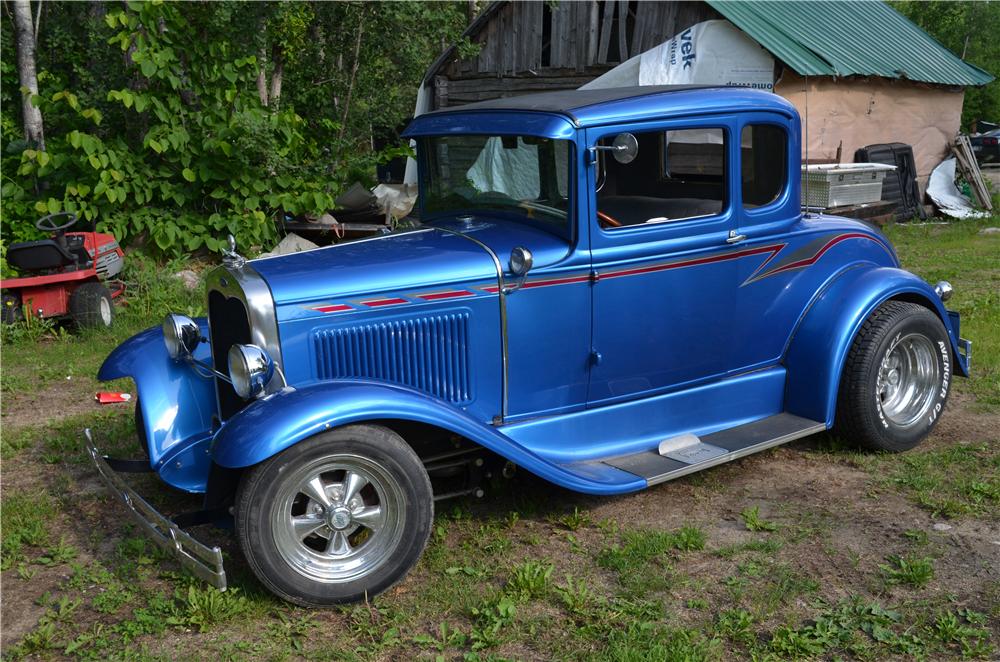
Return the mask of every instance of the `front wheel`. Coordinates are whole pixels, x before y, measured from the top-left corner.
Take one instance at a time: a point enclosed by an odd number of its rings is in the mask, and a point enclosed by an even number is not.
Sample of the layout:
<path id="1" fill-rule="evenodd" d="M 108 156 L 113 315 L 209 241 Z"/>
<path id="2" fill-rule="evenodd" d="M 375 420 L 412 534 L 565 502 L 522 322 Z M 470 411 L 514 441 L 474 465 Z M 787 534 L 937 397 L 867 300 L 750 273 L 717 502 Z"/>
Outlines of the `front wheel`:
<path id="1" fill-rule="evenodd" d="M 898 301 L 889 301 L 878 308 L 865 322 L 852 343 L 842 374 L 838 396 L 835 432 L 847 439 L 876 450 L 899 452 L 914 448 L 935 426 L 946 404 L 952 377 L 951 347 L 945 328 L 935 313 L 920 305 Z"/>
<path id="2" fill-rule="evenodd" d="M 304 606 L 319 607 L 362 600 L 381 593 L 403 578 L 417 561 L 427 543 L 433 519 L 433 496 L 428 475 L 416 454 L 397 434 L 380 426 L 354 425 L 325 432 L 299 443 L 251 470 L 242 480 L 237 497 L 236 526 L 240 546 L 253 572 L 268 589 L 287 601 Z"/>

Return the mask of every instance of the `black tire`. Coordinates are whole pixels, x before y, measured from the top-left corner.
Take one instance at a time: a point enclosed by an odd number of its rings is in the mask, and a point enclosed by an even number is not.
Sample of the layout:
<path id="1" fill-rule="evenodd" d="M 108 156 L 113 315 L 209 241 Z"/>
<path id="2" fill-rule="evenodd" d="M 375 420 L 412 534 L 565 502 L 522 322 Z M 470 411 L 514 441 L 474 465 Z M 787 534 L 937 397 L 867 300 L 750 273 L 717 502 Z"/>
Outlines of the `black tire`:
<path id="1" fill-rule="evenodd" d="M 236 533 L 247 563 L 264 586 L 284 600 L 306 607 L 325 607 L 368 599 L 382 592 L 401 580 L 418 560 L 427 543 L 433 520 L 433 496 L 428 475 L 416 453 L 394 431 L 375 425 L 354 425 L 323 432 L 295 445 L 243 474 L 236 498 Z M 370 562 L 360 555 L 352 558 L 357 570 L 345 570 L 343 575 L 333 576 L 349 556 L 332 556 L 329 551 L 339 533 L 349 554 L 370 555 Z M 371 480 L 346 504 L 341 498 L 350 483 L 349 472 Z M 378 507 L 384 519 L 377 525 L 356 524 L 354 516 Z M 321 482 L 329 507 L 308 496 L 313 474 Z M 295 524 L 309 518 L 322 523 L 314 532 L 295 536 Z M 336 519 L 346 508 L 348 524 Z M 342 473 L 341 466 L 352 467 Z"/>
<path id="2" fill-rule="evenodd" d="M 953 368 L 950 342 L 942 322 L 934 312 L 918 304 L 890 300 L 872 313 L 862 326 L 850 348 L 840 381 L 834 432 L 848 441 L 859 443 L 873 450 L 899 452 L 911 449 L 926 437 L 938 422 L 949 395 Z"/>
<path id="3" fill-rule="evenodd" d="M 4 292 L 0 301 L 0 315 L 2 315 L 2 324 L 14 324 L 24 320 L 24 314 L 21 300 L 19 296 L 8 292 Z"/>
<path id="4" fill-rule="evenodd" d="M 114 316 L 113 300 L 110 291 L 102 284 L 98 282 L 86 282 L 75 289 L 70 296 L 69 307 L 71 318 L 80 328 L 107 328 L 111 326 Z"/>

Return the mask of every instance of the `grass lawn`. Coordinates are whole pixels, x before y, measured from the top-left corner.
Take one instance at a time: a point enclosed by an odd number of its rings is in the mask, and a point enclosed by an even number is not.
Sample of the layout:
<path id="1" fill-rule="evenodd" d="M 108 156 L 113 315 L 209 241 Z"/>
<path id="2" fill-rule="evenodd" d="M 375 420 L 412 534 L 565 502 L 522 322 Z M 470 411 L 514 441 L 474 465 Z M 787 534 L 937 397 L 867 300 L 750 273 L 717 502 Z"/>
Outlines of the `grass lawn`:
<path id="1" fill-rule="evenodd" d="M 988 222 L 888 227 L 904 265 L 931 282 L 948 279 L 957 291 L 949 306 L 963 312 L 962 335 L 974 340 L 974 379 L 956 380 L 951 402 L 934 434 L 915 451 L 895 456 L 860 453 L 843 440 L 820 435 L 632 495 L 601 499 L 572 494 L 522 474 L 493 486 L 485 499 L 439 502 L 430 546 L 409 579 L 372 603 L 320 612 L 294 608 L 269 596 L 248 572 L 229 532 L 200 526 L 195 535 L 224 547 L 231 589 L 222 594 L 191 578 L 144 539 L 99 482 L 81 449 L 80 430 L 88 426 L 99 431 L 102 447 L 128 455 L 135 446 L 131 406 L 96 406 L 94 372 L 115 344 L 173 310 L 198 313 L 203 295 L 186 291 L 166 275 L 183 268 L 179 263 L 160 267 L 130 256 L 131 297 L 111 332 L 71 335 L 45 325 L 5 329 L 2 351 L 2 641 L 4 658 L 243 659 L 397 660 L 426 659 L 716 660 L 721 659 L 997 659 L 1000 644 L 1000 235 L 977 234 Z M 166 513 L 197 508 L 198 499 L 168 490 L 150 476 L 128 478 Z M 111 388 L 133 389 L 128 380 Z"/>

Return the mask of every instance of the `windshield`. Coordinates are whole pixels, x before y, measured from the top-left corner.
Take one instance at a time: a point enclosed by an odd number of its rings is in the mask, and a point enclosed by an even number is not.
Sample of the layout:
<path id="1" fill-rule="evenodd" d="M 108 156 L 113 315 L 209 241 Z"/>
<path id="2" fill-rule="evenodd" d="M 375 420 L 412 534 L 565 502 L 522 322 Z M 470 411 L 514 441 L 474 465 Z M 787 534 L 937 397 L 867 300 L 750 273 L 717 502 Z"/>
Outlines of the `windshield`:
<path id="1" fill-rule="evenodd" d="M 571 170 L 569 141 L 523 136 L 457 135 L 423 139 L 422 149 L 427 165 L 424 183 L 424 215 L 428 221 L 440 216 L 490 211 L 492 217 L 532 223 L 564 236 L 569 234 L 569 179 Z"/>

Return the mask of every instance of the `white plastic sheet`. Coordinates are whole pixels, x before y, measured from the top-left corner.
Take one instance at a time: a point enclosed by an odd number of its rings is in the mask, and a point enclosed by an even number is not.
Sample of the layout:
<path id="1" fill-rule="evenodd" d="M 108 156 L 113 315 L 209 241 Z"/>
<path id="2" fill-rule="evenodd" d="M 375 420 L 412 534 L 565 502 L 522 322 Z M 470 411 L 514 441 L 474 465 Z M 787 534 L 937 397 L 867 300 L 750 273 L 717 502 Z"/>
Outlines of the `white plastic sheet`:
<path id="1" fill-rule="evenodd" d="M 525 144 L 519 137 L 517 147 L 512 149 L 503 147 L 502 140 L 497 136 L 489 138 L 467 175 L 478 191 L 502 193 L 519 200 L 539 198 L 540 187 L 537 146 Z"/>
<path id="2" fill-rule="evenodd" d="M 719 85 L 774 90 L 774 59 L 764 48 L 726 20 L 712 20 L 699 23 L 663 43 L 628 60 L 581 87 L 586 89 L 644 85 Z"/>
<path id="3" fill-rule="evenodd" d="M 404 184 L 379 184 L 372 191 L 381 210 L 389 217 L 400 219 L 405 217 L 411 212 L 417 197 L 417 187 Z"/>
<path id="4" fill-rule="evenodd" d="M 959 219 L 972 218 L 981 218 L 987 216 L 986 212 L 973 209 L 971 201 L 961 193 L 955 185 L 956 159 L 952 157 L 940 163 L 931 174 L 926 192 L 943 214 Z"/>

